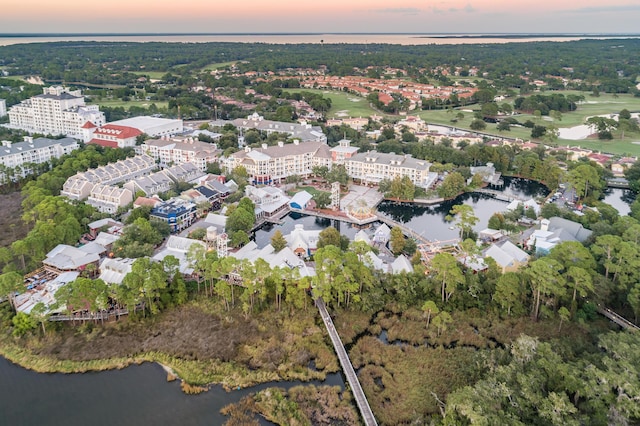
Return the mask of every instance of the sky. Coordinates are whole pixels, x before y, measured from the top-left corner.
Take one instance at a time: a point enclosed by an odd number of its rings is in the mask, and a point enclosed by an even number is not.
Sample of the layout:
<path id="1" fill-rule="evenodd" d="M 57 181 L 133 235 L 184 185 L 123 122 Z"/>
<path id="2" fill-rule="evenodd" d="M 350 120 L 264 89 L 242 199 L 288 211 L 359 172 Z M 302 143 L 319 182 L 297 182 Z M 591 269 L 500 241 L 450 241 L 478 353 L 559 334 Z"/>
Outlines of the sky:
<path id="1" fill-rule="evenodd" d="M 75 0 L 3 0 L 0 10 L 0 33 L 252 33 L 394 33 L 581 33 L 600 34 L 640 33 L 640 1 L 618 0 L 351 0 L 244 0 L 238 1 L 216 0 L 119 0 L 97 1 Z"/>

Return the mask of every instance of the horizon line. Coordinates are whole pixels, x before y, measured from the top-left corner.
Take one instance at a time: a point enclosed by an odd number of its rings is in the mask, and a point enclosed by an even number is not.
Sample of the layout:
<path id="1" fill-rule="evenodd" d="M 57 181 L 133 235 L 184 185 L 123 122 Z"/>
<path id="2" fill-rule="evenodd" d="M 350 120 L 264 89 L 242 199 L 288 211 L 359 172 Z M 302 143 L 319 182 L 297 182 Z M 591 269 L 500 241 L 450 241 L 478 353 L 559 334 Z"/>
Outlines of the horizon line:
<path id="1" fill-rule="evenodd" d="M 640 32 L 603 32 L 599 33 L 589 32 L 483 32 L 80 32 L 76 33 L 64 32 L 11 32 L 7 33 L 0 33 L 0 37 L 58 37 L 97 36 L 228 36 L 249 35 L 272 36 L 319 35 L 426 35 L 455 37 L 474 36 L 544 36 L 549 37 L 594 36 L 640 36 Z"/>

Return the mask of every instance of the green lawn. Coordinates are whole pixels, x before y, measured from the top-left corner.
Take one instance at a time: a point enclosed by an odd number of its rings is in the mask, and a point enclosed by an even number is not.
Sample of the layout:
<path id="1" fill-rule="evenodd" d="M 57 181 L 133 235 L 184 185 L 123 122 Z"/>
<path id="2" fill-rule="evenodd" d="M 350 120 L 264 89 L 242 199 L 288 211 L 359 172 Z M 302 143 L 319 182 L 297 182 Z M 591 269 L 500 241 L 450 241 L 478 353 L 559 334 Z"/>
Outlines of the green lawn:
<path id="1" fill-rule="evenodd" d="M 227 67 L 232 65 L 236 63 L 236 61 L 230 61 L 226 62 L 214 63 L 207 65 L 199 70 L 202 72 L 215 70 Z"/>
<path id="2" fill-rule="evenodd" d="M 295 93 L 304 92 L 320 93 L 326 98 L 330 98 L 332 102 L 332 106 L 326 115 L 327 118 L 368 117 L 377 113 L 375 110 L 369 106 L 369 104 L 365 98 L 353 94 L 335 91 L 331 91 L 314 89 L 286 89 L 285 92 Z"/>
<path id="3" fill-rule="evenodd" d="M 292 196 L 299 192 L 303 191 L 304 190 L 308 192 L 314 197 L 324 192 L 331 194 L 330 193 L 330 192 L 325 191 L 321 191 L 315 188 L 316 187 L 304 186 L 300 186 L 302 187 L 298 187 L 294 190 L 288 192 L 289 195 Z"/>
<path id="4" fill-rule="evenodd" d="M 143 70 L 139 71 L 132 71 L 132 73 L 137 75 L 144 76 L 149 77 L 147 78 L 161 80 L 163 76 L 167 74 L 167 72 L 159 71 L 146 71 Z"/>
<path id="5" fill-rule="evenodd" d="M 625 108 L 632 112 L 640 110 L 640 99 L 628 94 L 621 94 L 616 96 L 609 94 L 602 94 L 598 97 L 593 97 L 588 92 L 565 91 L 548 93 L 561 93 L 565 95 L 573 94 L 585 96 L 585 101 L 579 105 L 577 111 L 564 113 L 561 120 L 557 123 L 558 127 L 571 127 L 583 124 L 589 116 L 617 113 Z M 640 134 L 626 134 L 624 140 L 620 139 L 621 133 L 614 132 L 614 139 L 610 141 L 603 141 L 590 139 L 586 140 L 569 140 L 559 139 L 556 144 L 563 145 L 579 146 L 593 150 L 616 154 L 627 154 L 635 156 L 640 155 L 640 145 L 631 142 L 640 142 Z M 451 112 L 444 110 L 420 111 L 415 113 L 429 123 L 451 125 L 464 129 L 468 129 L 473 118 L 473 112 L 461 111 L 465 109 L 477 110 L 480 106 L 475 105 L 468 107 L 462 107 Z M 499 132 L 494 124 L 487 124 L 487 128 L 483 132 L 502 136 L 518 138 L 525 140 L 530 140 L 530 129 L 517 127 L 512 127 L 511 131 Z M 529 120 L 536 122 L 536 117 L 530 114 L 521 114 L 513 116 L 521 122 Z M 464 113 L 464 118 L 456 123 L 450 121 L 455 118 L 458 112 Z M 543 117 L 540 123 L 544 125 L 550 123 Z"/>
<path id="6" fill-rule="evenodd" d="M 103 100 L 94 101 L 90 102 L 101 106 L 112 107 L 123 107 L 127 109 L 132 106 L 142 107 L 147 108 L 153 103 L 159 108 L 168 108 L 168 102 L 164 101 L 123 101 L 119 99 L 105 99 Z"/>

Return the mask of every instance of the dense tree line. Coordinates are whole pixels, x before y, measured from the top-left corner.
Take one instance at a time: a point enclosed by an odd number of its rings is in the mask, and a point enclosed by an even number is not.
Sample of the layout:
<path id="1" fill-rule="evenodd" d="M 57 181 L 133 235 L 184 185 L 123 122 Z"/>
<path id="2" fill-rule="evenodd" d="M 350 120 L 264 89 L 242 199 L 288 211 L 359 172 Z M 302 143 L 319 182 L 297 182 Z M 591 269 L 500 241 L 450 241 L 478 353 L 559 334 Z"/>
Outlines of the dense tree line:
<path id="1" fill-rule="evenodd" d="M 495 82 L 498 89 L 527 87 L 528 83 L 519 77 L 527 74 L 529 78 L 545 79 L 551 75 L 585 80 L 580 90 L 590 90 L 594 87 L 618 93 L 634 91 L 633 81 L 640 72 L 639 61 L 640 40 L 584 40 L 559 43 L 543 42 L 473 45 L 442 45 L 408 46 L 373 44 L 309 44 L 285 45 L 230 43 L 159 43 L 67 42 L 30 44 L 27 50 L 21 44 L 0 47 L 1 64 L 14 74 L 39 75 L 49 81 L 70 82 L 136 84 L 139 76 L 130 71 L 174 71 L 187 76 L 209 64 L 236 61 L 239 72 L 252 71 L 267 72 L 299 67 L 318 68 L 323 65 L 332 75 L 351 75 L 355 68 L 364 70 L 372 64 L 407 69 L 413 78 L 426 77 L 415 70 L 422 69 L 431 70 L 442 66 L 453 69 L 457 66 L 467 72 L 470 64 L 477 66 Z M 428 74 L 427 78 L 441 78 L 441 76 Z"/>
<path id="2" fill-rule="evenodd" d="M 78 172 L 119 160 L 133 154 L 132 150 L 124 150 L 104 148 L 90 144 L 62 158 L 52 160 L 50 170 L 41 174 L 34 180 L 27 182 L 22 189 L 24 199 L 22 204 L 23 210 L 22 218 L 26 227 L 31 229 L 24 239 L 13 242 L 10 247 L 0 247 L 0 265 L 4 272 L 17 271 L 25 273 L 36 268 L 45 257 L 46 253 L 61 243 L 74 245 L 85 231 L 86 224 L 93 220 L 101 217 L 94 208 L 84 203 L 73 203 L 58 194 L 67 178 Z"/>

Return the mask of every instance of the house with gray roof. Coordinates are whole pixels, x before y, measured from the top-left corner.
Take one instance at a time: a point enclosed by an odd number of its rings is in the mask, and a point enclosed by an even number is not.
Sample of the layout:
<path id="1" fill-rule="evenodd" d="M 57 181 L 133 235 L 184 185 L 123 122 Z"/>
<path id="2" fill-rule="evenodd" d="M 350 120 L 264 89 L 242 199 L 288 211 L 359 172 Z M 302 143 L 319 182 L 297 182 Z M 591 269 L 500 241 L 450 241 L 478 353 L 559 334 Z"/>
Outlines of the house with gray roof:
<path id="1" fill-rule="evenodd" d="M 525 242 L 525 246 L 530 249 L 535 246 L 536 254 L 543 255 L 548 254 L 551 249 L 561 242 L 570 241 L 577 241 L 582 243 L 588 239 L 591 235 L 592 231 L 584 228 L 582 224 L 559 217 L 551 217 L 553 218 L 541 220 L 540 229 L 534 231 Z"/>

